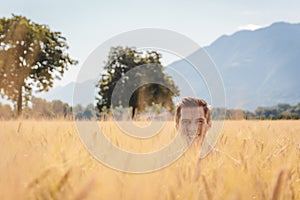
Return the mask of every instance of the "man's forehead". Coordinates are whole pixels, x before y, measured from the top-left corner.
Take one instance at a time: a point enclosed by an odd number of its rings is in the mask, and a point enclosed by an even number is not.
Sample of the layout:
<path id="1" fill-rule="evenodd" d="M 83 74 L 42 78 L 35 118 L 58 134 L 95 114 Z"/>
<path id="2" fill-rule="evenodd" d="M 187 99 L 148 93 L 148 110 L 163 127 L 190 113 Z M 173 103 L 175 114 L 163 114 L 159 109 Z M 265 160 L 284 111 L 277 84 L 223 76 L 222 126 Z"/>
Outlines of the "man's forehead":
<path id="1" fill-rule="evenodd" d="M 205 116 L 203 107 L 197 106 L 199 107 L 183 107 L 181 110 L 181 119 L 193 119 L 204 118 L 205 120 Z"/>

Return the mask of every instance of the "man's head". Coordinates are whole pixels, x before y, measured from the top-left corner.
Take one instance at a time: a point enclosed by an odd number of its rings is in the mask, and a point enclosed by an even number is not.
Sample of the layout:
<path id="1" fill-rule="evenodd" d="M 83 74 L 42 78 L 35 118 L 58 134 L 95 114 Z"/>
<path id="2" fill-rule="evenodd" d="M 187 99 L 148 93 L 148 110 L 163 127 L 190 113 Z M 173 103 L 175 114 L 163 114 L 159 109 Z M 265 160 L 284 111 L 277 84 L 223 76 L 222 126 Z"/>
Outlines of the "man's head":
<path id="1" fill-rule="evenodd" d="M 175 120 L 175 125 L 176 129 L 180 131 L 185 137 L 189 144 L 193 141 L 194 137 L 197 141 L 201 141 L 204 137 L 207 131 L 211 125 L 211 115 L 210 110 L 207 103 L 202 99 L 195 98 L 189 97 L 185 97 L 187 98 L 184 98 L 178 103 L 176 107 Z"/>

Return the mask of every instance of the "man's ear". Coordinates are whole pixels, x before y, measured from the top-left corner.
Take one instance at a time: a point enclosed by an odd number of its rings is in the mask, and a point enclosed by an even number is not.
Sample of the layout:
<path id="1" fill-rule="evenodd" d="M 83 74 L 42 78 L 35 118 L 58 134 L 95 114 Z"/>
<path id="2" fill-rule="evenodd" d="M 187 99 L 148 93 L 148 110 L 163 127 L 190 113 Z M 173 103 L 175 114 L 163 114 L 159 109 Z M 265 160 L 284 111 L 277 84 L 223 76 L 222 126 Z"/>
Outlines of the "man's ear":
<path id="1" fill-rule="evenodd" d="M 211 128 L 212 124 L 212 120 L 210 120 L 208 124 L 208 128 Z"/>
<path id="2" fill-rule="evenodd" d="M 177 131 L 179 127 L 178 123 L 175 122 L 175 128 Z"/>

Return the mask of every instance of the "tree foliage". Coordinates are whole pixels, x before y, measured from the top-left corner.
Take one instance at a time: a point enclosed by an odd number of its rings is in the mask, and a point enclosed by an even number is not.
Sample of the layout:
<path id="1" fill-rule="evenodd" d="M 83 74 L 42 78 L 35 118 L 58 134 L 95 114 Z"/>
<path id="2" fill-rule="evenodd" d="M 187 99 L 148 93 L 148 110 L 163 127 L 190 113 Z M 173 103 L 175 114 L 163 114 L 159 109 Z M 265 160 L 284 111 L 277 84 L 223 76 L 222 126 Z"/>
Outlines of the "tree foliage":
<path id="1" fill-rule="evenodd" d="M 126 92 L 125 88 L 119 91 L 116 95 L 118 105 L 114 105 L 112 106 L 131 107 L 132 109 L 132 117 L 135 117 L 135 111 L 137 110 L 141 112 L 145 110 L 148 106 L 158 104 L 169 110 L 173 110 L 174 106 L 172 98 L 179 95 L 179 91 L 172 79 L 163 72 L 163 67 L 160 60 L 161 56 L 157 51 L 139 52 L 133 48 L 117 46 L 119 47 L 112 47 L 109 53 L 107 62 L 104 67 L 104 72 L 101 77 L 97 86 L 99 89 L 99 97 L 97 100 L 97 107 L 100 112 L 109 112 L 112 104 L 112 95 L 116 85 L 119 80 L 122 80 L 122 84 L 129 86 L 130 84 L 141 85 L 134 91 L 128 91 L 132 93 L 129 102 L 125 102 L 123 98 Z M 135 72 L 134 76 L 128 76 L 126 73 L 139 66 L 144 66 L 144 70 Z M 149 78 L 149 74 L 155 76 L 155 83 L 139 84 L 146 82 Z M 157 84 L 158 82 L 163 84 Z"/>
<path id="2" fill-rule="evenodd" d="M 61 118 L 69 118 L 72 114 L 72 110 L 70 106 L 66 103 L 63 102 L 59 100 L 54 100 L 50 102 L 46 101 L 45 99 L 33 97 L 31 102 L 32 104 L 31 108 L 27 107 L 26 114 L 28 118 L 33 118 L 38 119 L 42 118 L 46 119 Z"/>
<path id="3" fill-rule="evenodd" d="M 23 106 L 27 104 L 32 94 L 33 87 L 37 92 L 46 91 L 53 86 L 54 79 L 60 79 L 69 66 L 77 63 L 78 62 L 70 58 L 66 51 L 68 47 L 65 36 L 64 38 L 60 32 L 53 32 L 45 25 L 41 25 L 33 22 L 25 17 L 12 15 L 12 18 L 0 18 L 0 74 L 1 78 L 0 87 L 0 93 L 2 97 L 5 97 L 15 103 L 18 110 L 18 115 L 21 115 Z"/>
<path id="4" fill-rule="evenodd" d="M 85 107 L 83 107 L 83 106 L 79 104 L 77 105 L 73 108 L 73 115 L 76 120 L 90 120 L 95 117 L 95 111 L 94 113 L 95 108 L 93 104 L 90 104 Z"/>
<path id="5" fill-rule="evenodd" d="M 267 107 L 259 107 L 255 110 L 255 114 L 259 117 L 267 119 L 273 119 L 271 120 L 278 119 L 299 119 L 300 117 L 300 102 L 298 105 L 292 106 L 288 104 L 278 104 L 277 106 Z"/>

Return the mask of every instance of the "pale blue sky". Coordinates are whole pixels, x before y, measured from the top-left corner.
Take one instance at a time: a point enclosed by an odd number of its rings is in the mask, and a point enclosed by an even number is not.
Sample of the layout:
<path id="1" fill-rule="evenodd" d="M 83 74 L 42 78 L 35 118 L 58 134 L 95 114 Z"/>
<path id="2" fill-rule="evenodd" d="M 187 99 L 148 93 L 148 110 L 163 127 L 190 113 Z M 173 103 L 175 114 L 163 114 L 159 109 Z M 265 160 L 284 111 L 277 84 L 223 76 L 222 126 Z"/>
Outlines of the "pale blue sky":
<path id="1" fill-rule="evenodd" d="M 62 81 L 56 83 L 56 85 L 64 85 L 71 81 L 75 81 L 79 69 L 84 61 L 93 50 L 105 41 L 118 34 L 140 28 L 163 28 L 178 32 L 188 37 L 197 42 L 200 46 L 204 46 L 208 45 L 220 36 L 224 34 L 231 34 L 250 24 L 261 26 L 267 26 L 275 22 L 280 21 L 295 23 L 300 23 L 300 0 L 270 0 L 260 1 L 256 0 L 248 1 L 239 1 L 235 0 L 229 1 L 204 1 L 200 0 L 184 1 L 183 0 L 163 1 L 154 0 L 150 1 L 132 0 L 124 1 L 76 0 L 71 1 L 55 0 L 50 1 L 40 0 L 8 0 L 0 3 L 0 17 L 10 17 L 12 13 L 26 16 L 35 22 L 49 25 L 50 30 L 61 31 L 66 38 L 70 48 L 70 52 L 71 56 L 79 61 L 79 65 L 67 72 Z"/>

